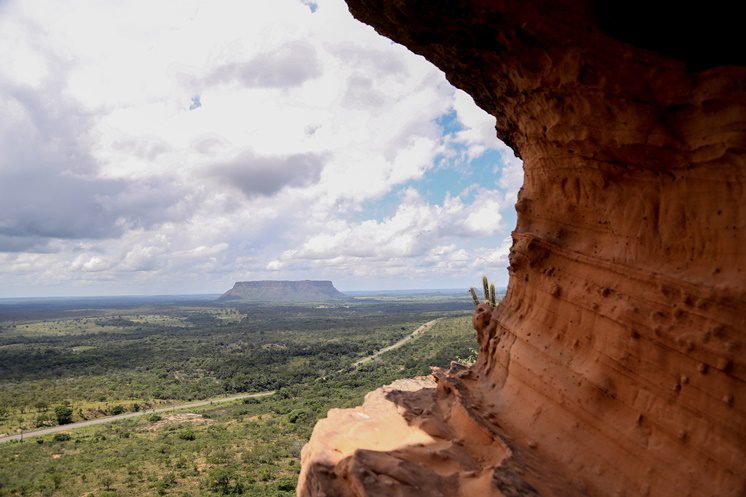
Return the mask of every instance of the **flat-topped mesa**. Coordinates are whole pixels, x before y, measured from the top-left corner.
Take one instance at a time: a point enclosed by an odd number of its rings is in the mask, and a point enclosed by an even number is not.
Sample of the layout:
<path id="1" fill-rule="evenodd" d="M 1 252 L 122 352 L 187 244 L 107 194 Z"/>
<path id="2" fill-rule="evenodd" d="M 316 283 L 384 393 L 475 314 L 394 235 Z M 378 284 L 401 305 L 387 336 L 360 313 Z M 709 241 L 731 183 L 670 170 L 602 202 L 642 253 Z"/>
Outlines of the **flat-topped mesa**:
<path id="1" fill-rule="evenodd" d="M 524 185 L 519 195 L 507 295 L 496 308 L 480 303 L 473 318 L 481 353 L 472 369 L 435 370 L 434 384 L 378 391 L 352 416 L 336 411 L 320 422 L 304 452 L 299 496 L 488 496 L 515 495 L 568 496 L 746 496 L 746 101 L 746 70 L 741 45 L 729 45 L 704 4 L 696 9 L 703 22 L 695 32 L 681 33 L 678 13 L 660 17 L 646 4 L 632 2 L 640 11 L 629 12 L 619 2 L 461 0 L 425 3 L 413 0 L 347 0 L 352 14 L 436 64 L 454 85 L 470 93 L 478 104 L 496 117 L 497 134 L 524 159 Z M 400 416 L 398 443 L 378 443 L 374 430 L 383 431 L 390 416 Z M 723 24 L 738 15 L 722 8 Z M 622 23 L 613 27 L 615 8 Z"/>
<path id="2" fill-rule="evenodd" d="M 268 302 L 320 302 L 332 300 L 341 300 L 349 298 L 334 287 L 332 281 L 314 281 L 310 280 L 292 281 L 284 281 L 267 280 L 263 281 L 250 281 L 236 282 L 233 288 L 224 293 L 218 300 L 223 301 Z"/>

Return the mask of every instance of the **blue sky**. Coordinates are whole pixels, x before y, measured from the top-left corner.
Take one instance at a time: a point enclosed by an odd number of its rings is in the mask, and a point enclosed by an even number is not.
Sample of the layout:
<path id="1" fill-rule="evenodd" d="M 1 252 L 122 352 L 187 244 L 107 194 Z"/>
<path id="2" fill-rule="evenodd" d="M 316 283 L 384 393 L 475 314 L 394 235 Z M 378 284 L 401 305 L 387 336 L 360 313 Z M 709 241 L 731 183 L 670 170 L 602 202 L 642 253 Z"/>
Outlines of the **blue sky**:
<path id="1" fill-rule="evenodd" d="M 0 8 L 0 113 L 5 117 L 0 124 L 0 297 L 60 295 L 149 294 L 222 292 L 239 279 L 330 279 L 346 290 L 463 287 L 478 283 L 483 272 L 505 285 L 509 235 L 515 224 L 514 201 L 523 176 L 520 162 L 495 136 L 493 118 L 475 106 L 470 97 L 452 87 L 434 66 L 353 19 L 341 0 L 279 0 L 271 3 L 130 1 L 93 5 L 87 2 L 4 2 Z"/>

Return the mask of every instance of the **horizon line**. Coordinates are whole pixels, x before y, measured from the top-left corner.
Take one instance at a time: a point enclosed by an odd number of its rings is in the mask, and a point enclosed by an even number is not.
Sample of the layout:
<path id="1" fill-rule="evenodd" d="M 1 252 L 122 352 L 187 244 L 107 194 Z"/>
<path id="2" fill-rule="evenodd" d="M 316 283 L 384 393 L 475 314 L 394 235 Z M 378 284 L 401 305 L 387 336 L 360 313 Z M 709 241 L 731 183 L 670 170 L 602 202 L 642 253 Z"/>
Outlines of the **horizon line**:
<path id="1" fill-rule="evenodd" d="M 168 293 L 146 294 L 101 294 L 79 295 L 54 295 L 32 296 L 0 296 L 0 301 L 5 300 L 49 300 L 72 299 L 120 298 L 136 298 L 181 297 L 200 297 L 219 296 L 226 292 L 207 292 L 203 293 L 196 293 L 172 294 Z M 464 287 L 420 288 L 405 288 L 401 289 L 379 288 L 360 290 L 349 290 L 337 289 L 342 293 L 348 292 L 352 293 L 365 292 L 405 292 L 428 291 L 468 291 L 469 287 L 465 286 Z M 499 287 L 497 289 L 504 290 L 508 287 Z"/>

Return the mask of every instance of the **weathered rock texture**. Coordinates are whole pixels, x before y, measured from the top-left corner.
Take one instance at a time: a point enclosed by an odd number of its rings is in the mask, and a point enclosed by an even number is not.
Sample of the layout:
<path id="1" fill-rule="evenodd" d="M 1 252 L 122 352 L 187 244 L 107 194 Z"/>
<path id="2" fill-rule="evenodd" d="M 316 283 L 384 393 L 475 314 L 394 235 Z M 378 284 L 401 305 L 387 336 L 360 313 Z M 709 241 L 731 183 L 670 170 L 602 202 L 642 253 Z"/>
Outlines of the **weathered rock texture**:
<path id="1" fill-rule="evenodd" d="M 451 82 L 471 94 L 477 103 L 496 117 L 498 135 L 524 160 L 525 180 L 518 201 L 507 296 L 496 309 L 481 304 L 473 317 L 480 347 L 478 363 L 469 370 L 434 371 L 437 387 L 389 388 L 370 394 L 364 406 L 354 411 L 334 411 L 318 425 L 304 453 L 299 496 L 512 496 L 527 495 L 656 496 L 742 496 L 746 494 L 746 74 L 740 45 L 729 47 L 705 25 L 683 41 L 661 21 L 658 34 L 647 27 L 614 26 L 608 3 L 540 1 L 465 1 L 347 0 L 353 15 L 441 67 Z M 707 20 L 708 3 L 697 8 Z"/>

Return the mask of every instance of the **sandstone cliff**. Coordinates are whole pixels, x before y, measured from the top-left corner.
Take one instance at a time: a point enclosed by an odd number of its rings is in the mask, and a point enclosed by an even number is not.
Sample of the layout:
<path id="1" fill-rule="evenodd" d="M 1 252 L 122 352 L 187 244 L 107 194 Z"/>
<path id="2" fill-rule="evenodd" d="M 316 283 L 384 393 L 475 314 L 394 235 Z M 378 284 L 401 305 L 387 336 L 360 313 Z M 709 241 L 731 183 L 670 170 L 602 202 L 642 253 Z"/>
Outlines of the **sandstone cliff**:
<path id="1" fill-rule="evenodd" d="M 317 426 L 304 452 L 298 496 L 515 496 L 526 495 L 657 496 L 746 496 L 746 182 L 746 71 L 740 46 L 731 46 L 715 25 L 690 33 L 677 33 L 665 22 L 611 27 L 605 2 L 347 0 L 353 15 L 441 67 L 451 82 L 471 94 L 477 103 L 496 117 L 498 135 L 524 160 L 525 180 L 518 200 L 507 296 L 496 309 L 481 304 L 473 317 L 480 347 L 478 362 L 469 370 L 435 371 L 433 379 L 394 385 L 370 394 L 360 409 L 333 412 Z M 707 19 L 707 4 L 697 9 Z M 634 22 L 629 12 L 620 21 Z"/>

